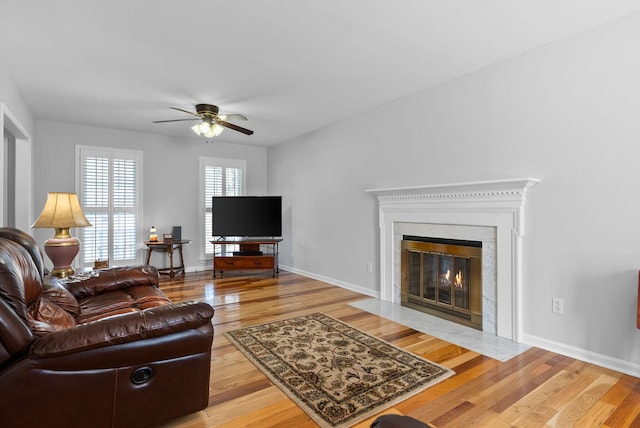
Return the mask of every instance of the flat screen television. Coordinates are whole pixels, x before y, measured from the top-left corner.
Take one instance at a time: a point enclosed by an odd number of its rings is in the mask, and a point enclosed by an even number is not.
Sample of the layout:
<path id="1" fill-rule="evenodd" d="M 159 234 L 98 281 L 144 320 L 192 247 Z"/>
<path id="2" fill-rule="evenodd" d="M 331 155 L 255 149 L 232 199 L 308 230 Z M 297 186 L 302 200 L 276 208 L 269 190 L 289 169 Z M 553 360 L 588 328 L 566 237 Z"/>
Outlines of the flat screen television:
<path id="1" fill-rule="evenodd" d="M 282 237 L 282 196 L 213 196 L 212 201 L 212 235 L 223 237 Z"/>

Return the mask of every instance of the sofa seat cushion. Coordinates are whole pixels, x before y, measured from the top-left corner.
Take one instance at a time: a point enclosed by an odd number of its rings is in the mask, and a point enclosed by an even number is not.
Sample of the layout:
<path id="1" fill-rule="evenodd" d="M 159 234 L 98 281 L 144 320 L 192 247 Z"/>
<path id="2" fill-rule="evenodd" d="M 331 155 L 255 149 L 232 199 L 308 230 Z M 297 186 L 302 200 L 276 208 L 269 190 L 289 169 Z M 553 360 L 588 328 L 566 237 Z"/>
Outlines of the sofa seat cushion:
<path id="1" fill-rule="evenodd" d="M 157 288 L 146 286 L 135 286 L 127 288 L 125 291 L 131 296 L 137 307 L 144 309 L 151 307 L 159 306 L 172 303 L 171 302 L 164 293 Z"/>
<path id="2" fill-rule="evenodd" d="M 124 307 L 120 308 L 115 308 L 110 311 L 97 311 L 89 313 L 82 314 L 76 318 L 77 324 L 84 324 L 103 319 L 116 316 L 132 313 L 139 312 L 141 311 L 137 308 L 133 307 Z"/>
<path id="3" fill-rule="evenodd" d="M 139 311 L 153 307 L 167 305 L 172 302 L 158 289 L 151 286 L 133 286 L 120 290 L 112 291 L 78 299 L 80 309 L 80 313 L 75 320 L 79 323 L 85 323 L 108 317 Z"/>
<path id="4" fill-rule="evenodd" d="M 115 314 L 132 312 L 129 309 L 135 308 L 134 301 L 130 295 L 123 290 L 119 290 L 106 293 L 99 294 L 78 299 L 80 309 L 80 313 L 77 317 L 77 322 L 82 323 L 90 321 Z"/>

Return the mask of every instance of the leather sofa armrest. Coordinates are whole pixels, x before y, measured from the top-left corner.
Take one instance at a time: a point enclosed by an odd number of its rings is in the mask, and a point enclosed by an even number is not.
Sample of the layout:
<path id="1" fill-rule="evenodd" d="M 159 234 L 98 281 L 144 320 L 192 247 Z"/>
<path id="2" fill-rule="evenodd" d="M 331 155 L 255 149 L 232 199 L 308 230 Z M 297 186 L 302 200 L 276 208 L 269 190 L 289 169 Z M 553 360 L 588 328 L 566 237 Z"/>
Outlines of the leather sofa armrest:
<path id="1" fill-rule="evenodd" d="M 85 277 L 79 276 L 77 280 L 73 280 L 66 283 L 66 288 L 77 298 L 81 298 L 85 297 L 122 289 L 138 285 L 146 285 L 158 287 L 159 279 L 158 271 L 156 267 L 148 265 L 137 265 L 139 266 L 118 267 L 99 270 L 93 272 Z"/>
<path id="2" fill-rule="evenodd" d="M 191 329 L 196 329 L 210 322 L 214 314 L 214 309 L 206 303 L 193 301 L 156 307 L 139 312 L 110 317 L 57 332 L 38 339 L 31 348 L 31 358 L 46 358 L 57 357 L 120 344 L 164 336 Z"/>

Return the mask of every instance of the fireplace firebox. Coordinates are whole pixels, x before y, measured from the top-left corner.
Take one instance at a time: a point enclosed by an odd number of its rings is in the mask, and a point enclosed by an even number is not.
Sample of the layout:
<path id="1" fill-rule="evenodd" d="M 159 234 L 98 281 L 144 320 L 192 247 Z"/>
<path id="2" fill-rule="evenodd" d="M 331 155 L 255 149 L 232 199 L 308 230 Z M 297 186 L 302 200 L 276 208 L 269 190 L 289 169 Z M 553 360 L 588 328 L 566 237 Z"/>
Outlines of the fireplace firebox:
<path id="1" fill-rule="evenodd" d="M 401 305 L 418 310 L 465 325 L 482 330 L 482 242 L 411 236 L 404 235 L 401 244 Z"/>

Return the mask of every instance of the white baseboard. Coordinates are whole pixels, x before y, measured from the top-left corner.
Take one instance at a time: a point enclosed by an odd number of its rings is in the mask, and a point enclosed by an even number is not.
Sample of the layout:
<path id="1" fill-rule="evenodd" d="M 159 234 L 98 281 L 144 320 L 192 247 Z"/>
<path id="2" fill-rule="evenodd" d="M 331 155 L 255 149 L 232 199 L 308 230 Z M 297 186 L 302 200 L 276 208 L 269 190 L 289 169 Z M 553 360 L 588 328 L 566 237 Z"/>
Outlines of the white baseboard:
<path id="1" fill-rule="evenodd" d="M 213 272 L 213 267 L 211 263 L 207 266 L 208 265 L 189 266 L 185 266 L 185 272 L 188 273 L 194 273 L 206 271 L 210 271 Z"/>
<path id="2" fill-rule="evenodd" d="M 614 358 L 601 354 L 549 340 L 536 336 L 522 333 L 522 342 L 528 345 L 538 347 L 546 350 L 610 369 L 635 377 L 640 377 L 640 364 Z"/>
<path id="3" fill-rule="evenodd" d="M 380 298 L 380 293 L 376 291 L 360 286 L 331 278 L 309 272 L 295 268 L 283 265 L 279 265 L 280 270 L 284 270 L 304 276 L 324 282 L 333 285 L 366 295 L 371 297 Z"/>
<path id="4" fill-rule="evenodd" d="M 529 334 L 522 333 L 522 343 L 530 346 L 534 346 L 542 349 L 614 370 L 635 377 L 640 377 L 640 364 L 614 358 L 598 353 L 560 343 Z M 380 292 L 376 291 L 360 286 L 310 272 L 284 265 L 279 265 L 280 269 L 321 281 L 372 297 L 380 299 Z M 212 270 L 212 266 L 192 266 L 186 268 L 186 272 L 196 272 L 206 270 Z"/>

